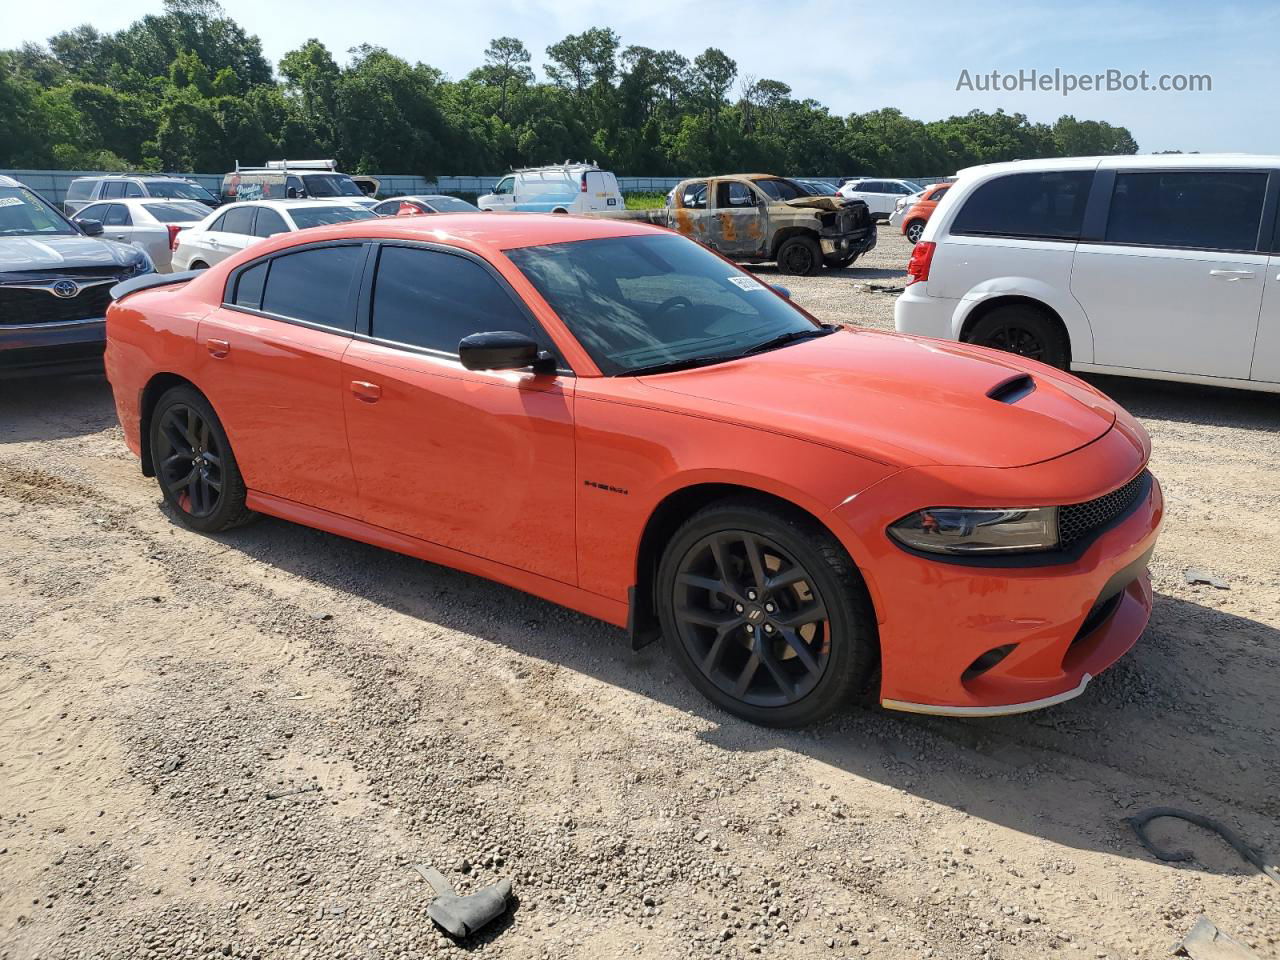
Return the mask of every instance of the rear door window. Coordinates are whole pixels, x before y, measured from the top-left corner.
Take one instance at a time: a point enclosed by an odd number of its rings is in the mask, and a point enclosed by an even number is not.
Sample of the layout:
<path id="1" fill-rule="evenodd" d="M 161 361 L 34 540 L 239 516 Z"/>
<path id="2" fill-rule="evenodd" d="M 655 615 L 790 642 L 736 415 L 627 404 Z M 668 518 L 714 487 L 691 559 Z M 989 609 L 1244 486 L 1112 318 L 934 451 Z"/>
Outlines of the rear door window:
<path id="1" fill-rule="evenodd" d="M 361 244 L 313 248 L 271 258 L 260 309 L 274 315 L 350 332 L 354 331 L 354 310 L 350 301 L 351 286 L 365 254 Z"/>
<path id="2" fill-rule="evenodd" d="M 491 331 L 516 331 L 538 339 L 528 319 L 494 277 L 483 266 L 464 256 L 417 248 L 385 246 L 380 253 L 373 291 L 371 335 L 378 338 L 457 356 L 460 339 L 472 334 Z"/>
<path id="3" fill-rule="evenodd" d="M 98 203 L 99 204 L 92 204 L 81 209 L 75 216 L 76 219 L 95 220 L 103 222 L 110 205 Z"/>
<path id="4" fill-rule="evenodd" d="M 105 216 L 102 222 L 107 226 L 129 226 L 133 223 L 128 208 L 123 204 L 115 203 L 107 206 Z"/>
<path id="5" fill-rule="evenodd" d="M 251 206 L 233 206 L 218 222 L 216 229 L 222 232 L 247 235 L 252 235 L 252 229 L 253 219 L 256 208 Z"/>
<path id="6" fill-rule="evenodd" d="M 1093 178 L 1093 170 L 1020 173 L 1001 176 L 980 185 L 966 201 L 951 225 L 950 233 L 954 235 L 992 236 L 1052 240 L 1073 240 L 1079 237 L 1087 197 Z"/>
<path id="7" fill-rule="evenodd" d="M 1261 172 L 1216 171 L 1195 171 L 1117 173 L 1112 197 L 1105 238 L 1108 243 L 1189 249 L 1205 249 L 1244 252 L 1255 250 L 1268 175 Z"/>
<path id="8" fill-rule="evenodd" d="M 753 207 L 755 203 L 755 197 L 750 188 L 744 183 L 736 181 L 721 181 L 717 187 L 717 208 L 736 208 Z"/>

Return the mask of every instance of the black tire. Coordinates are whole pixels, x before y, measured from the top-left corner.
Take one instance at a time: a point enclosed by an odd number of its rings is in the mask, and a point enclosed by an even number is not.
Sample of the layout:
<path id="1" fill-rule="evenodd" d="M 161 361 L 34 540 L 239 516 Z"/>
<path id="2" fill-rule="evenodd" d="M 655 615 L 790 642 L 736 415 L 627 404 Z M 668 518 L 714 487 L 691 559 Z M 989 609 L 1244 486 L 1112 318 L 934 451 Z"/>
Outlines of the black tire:
<path id="1" fill-rule="evenodd" d="M 766 726 L 791 727 L 813 723 L 856 701 L 874 675 L 878 647 L 875 618 L 867 591 L 852 561 L 836 539 L 812 519 L 763 500 L 746 498 L 720 501 L 697 512 L 677 530 L 665 550 L 658 569 L 655 599 L 665 644 L 694 686 L 716 705 L 748 721 Z"/>
<path id="2" fill-rule="evenodd" d="M 780 273 L 797 276 L 811 276 L 819 274 L 823 261 L 819 243 L 810 236 L 795 236 L 784 241 L 778 249 L 776 261 Z"/>
<path id="3" fill-rule="evenodd" d="M 1021 304 L 1012 304 L 994 308 L 975 323 L 966 337 L 967 342 L 1000 350 L 1039 361 L 1061 369 L 1067 369 L 1069 362 L 1069 343 L 1065 330 L 1056 318 L 1033 306 Z"/>
<path id="4" fill-rule="evenodd" d="M 197 271 L 201 270 L 205 270 L 209 268 L 208 264 L 207 264 L 202 261 L 193 261 L 188 269 Z"/>
<path id="5" fill-rule="evenodd" d="M 921 220 L 913 220 L 907 224 L 904 233 L 910 243 L 914 245 L 919 242 L 925 227 L 925 221 Z"/>
<path id="6" fill-rule="evenodd" d="M 255 518 L 256 514 L 245 506 L 246 488 L 224 429 L 208 400 L 191 386 L 181 385 L 170 389 L 161 396 L 151 415 L 149 444 L 156 477 L 165 500 L 186 526 L 207 533 L 223 531 L 243 524 Z"/>
<path id="7" fill-rule="evenodd" d="M 825 257 L 823 262 L 825 267 L 830 270 L 842 270 L 850 266 L 856 259 L 858 255 L 854 254 L 841 257 Z"/>

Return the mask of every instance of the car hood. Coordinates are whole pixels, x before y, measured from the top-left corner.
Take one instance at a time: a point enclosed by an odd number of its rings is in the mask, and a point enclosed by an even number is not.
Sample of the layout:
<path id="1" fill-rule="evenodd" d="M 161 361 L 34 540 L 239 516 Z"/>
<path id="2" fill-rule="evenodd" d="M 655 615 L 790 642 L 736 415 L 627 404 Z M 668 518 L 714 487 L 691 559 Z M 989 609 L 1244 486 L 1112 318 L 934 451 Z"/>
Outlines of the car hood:
<path id="1" fill-rule="evenodd" d="M 65 268 L 124 267 L 139 260 L 139 251 L 133 246 L 76 234 L 71 235 L 0 237 L 0 271 L 41 271 Z"/>
<path id="2" fill-rule="evenodd" d="M 655 394 L 680 395 L 677 404 L 693 414 L 728 419 L 807 439 L 904 467 L 924 464 L 1005 467 L 1027 465 L 1062 456 L 1099 438 L 1115 424 L 1117 406 L 1100 392 L 1069 375 L 1037 363 L 984 348 L 873 331 L 844 331 L 722 364 L 636 379 Z"/>

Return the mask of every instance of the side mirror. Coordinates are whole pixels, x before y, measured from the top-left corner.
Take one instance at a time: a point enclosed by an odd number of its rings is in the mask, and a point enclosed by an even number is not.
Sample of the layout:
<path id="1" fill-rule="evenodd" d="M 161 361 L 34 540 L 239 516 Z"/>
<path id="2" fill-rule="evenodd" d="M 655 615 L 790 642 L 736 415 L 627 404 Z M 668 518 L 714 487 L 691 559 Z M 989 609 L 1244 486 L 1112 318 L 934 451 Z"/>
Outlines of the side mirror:
<path id="1" fill-rule="evenodd" d="M 783 297 L 789 300 L 791 299 L 791 292 L 787 287 L 775 284 L 771 286 L 773 290 Z"/>
<path id="2" fill-rule="evenodd" d="M 536 373 L 548 373 L 554 371 L 554 361 L 542 356 L 535 341 L 525 334 L 511 331 L 496 331 L 473 334 L 462 339 L 459 344 L 459 356 L 464 367 L 469 370 L 511 370 L 532 367 Z"/>
<path id="3" fill-rule="evenodd" d="M 298 199 L 298 192 L 297 188 L 293 187 L 289 187 L 286 192 L 286 197 L 289 199 Z"/>
<path id="4" fill-rule="evenodd" d="M 80 229 L 83 234 L 90 237 L 103 235 L 104 229 L 102 222 L 94 219 L 76 219 L 74 222 Z"/>

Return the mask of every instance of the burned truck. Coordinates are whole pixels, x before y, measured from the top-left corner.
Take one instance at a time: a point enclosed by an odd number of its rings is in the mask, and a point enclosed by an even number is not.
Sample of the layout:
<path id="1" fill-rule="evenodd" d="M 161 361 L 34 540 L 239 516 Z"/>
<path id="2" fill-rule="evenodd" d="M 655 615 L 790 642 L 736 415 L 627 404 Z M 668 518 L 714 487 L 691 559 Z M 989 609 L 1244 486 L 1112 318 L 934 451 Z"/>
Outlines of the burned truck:
<path id="1" fill-rule="evenodd" d="M 865 203 L 836 196 L 814 196 L 792 180 L 764 174 L 746 174 L 684 180 L 670 193 L 666 206 L 650 210 L 601 213 L 594 216 L 645 220 L 677 231 L 740 263 L 774 261 L 782 274 L 813 276 L 823 268 L 842 269 L 876 245 L 876 225 Z"/>

